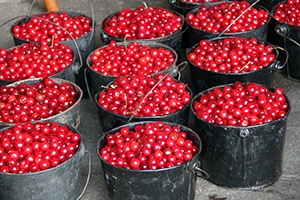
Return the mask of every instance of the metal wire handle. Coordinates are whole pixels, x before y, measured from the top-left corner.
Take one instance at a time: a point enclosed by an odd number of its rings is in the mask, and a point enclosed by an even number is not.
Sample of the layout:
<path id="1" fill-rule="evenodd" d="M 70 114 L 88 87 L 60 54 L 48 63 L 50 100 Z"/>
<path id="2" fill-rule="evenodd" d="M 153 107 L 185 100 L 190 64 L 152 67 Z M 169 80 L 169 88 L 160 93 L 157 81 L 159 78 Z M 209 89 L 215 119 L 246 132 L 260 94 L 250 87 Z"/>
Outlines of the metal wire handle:
<path id="1" fill-rule="evenodd" d="M 88 154 L 88 173 L 85 185 L 81 193 L 77 198 L 76 200 L 80 200 L 83 195 L 85 192 L 89 182 L 91 173 L 91 155 L 89 151 L 88 150 L 84 150 L 86 151 L 84 152 Z"/>
<path id="2" fill-rule="evenodd" d="M 202 162 L 198 161 L 194 163 L 193 163 L 190 169 L 190 171 L 194 173 L 199 177 L 206 179 L 208 179 L 209 178 L 209 174 L 207 172 L 200 168 L 201 164 L 201 163 Z"/>
<path id="3" fill-rule="evenodd" d="M 236 18 L 223 30 L 224 31 L 220 33 L 217 37 L 218 38 L 222 36 L 236 21 L 241 17 L 250 9 L 260 1 L 261 0 L 257 0 L 253 3 L 246 9 Z"/>

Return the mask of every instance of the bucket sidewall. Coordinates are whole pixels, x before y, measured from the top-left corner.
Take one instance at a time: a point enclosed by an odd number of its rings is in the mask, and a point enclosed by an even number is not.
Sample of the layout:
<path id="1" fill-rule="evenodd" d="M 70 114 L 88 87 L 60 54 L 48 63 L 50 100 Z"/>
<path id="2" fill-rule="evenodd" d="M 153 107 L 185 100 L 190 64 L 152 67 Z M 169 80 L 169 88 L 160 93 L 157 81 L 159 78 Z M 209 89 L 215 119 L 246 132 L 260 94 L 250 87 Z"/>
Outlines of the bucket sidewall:
<path id="1" fill-rule="evenodd" d="M 189 139 L 193 140 L 199 149 L 197 154 L 191 160 L 180 165 L 169 168 L 154 170 L 131 170 L 118 167 L 110 164 L 102 159 L 98 151 L 106 145 L 106 135 L 115 133 L 125 126 L 130 128 L 131 131 L 137 124 L 147 125 L 147 123 L 151 123 L 156 121 L 144 121 L 142 122 L 135 122 L 117 127 L 103 134 L 98 141 L 97 146 L 97 150 L 104 174 L 104 177 L 109 197 L 113 200 L 125 199 L 123 200 L 140 199 L 160 200 L 169 199 L 185 199 L 192 200 L 195 196 L 195 190 L 197 177 L 195 173 L 188 170 L 189 166 L 199 161 L 199 156 L 202 149 L 202 145 L 201 140 L 195 132 L 186 126 L 179 125 L 181 130 L 187 133 Z M 175 123 L 163 122 L 172 126 L 178 125 Z"/>
<path id="2" fill-rule="evenodd" d="M 194 102 L 199 100 L 200 96 L 212 90 L 224 86 L 217 86 L 201 92 L 195 95 L 191 102 L 191 111 L 195 122 L 196 130 L 202 141 L 203 150 L 200 155 L 200 160 L 202 164 L 202 168 L 210 175 L 208 181 L 220 186 L 231 188 L 248 189 L 258 189 L 270 185 L 278 180 L 282 173 L 283 152 L 285 143 L 286 128 L 287 122 L 287 118 L 290 112 L 290 104 L 288 100 L 289 108 L 286 116 L 277 120 L 264 124 L 244 127 L 236 126 L 226 126 L 210 123 L 200 118 L 196 113 L 193 107 Z M 248 135 L 242 135 L 247 131 Z"/>

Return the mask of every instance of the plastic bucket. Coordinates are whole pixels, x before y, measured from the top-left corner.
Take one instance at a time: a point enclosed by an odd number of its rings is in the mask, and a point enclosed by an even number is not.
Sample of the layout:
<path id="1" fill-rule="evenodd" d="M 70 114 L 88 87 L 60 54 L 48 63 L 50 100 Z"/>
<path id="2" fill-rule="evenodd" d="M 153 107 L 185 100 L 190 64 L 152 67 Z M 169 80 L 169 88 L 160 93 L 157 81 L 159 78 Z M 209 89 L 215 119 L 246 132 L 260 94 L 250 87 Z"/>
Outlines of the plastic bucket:
<path id="1" fill-rule="evenodd" d="M 271 14 L 270 17 L 267 23 L 262 26 L 259 27 L 249 31 L 232 33 L 223 33 L 222 35 L 218 34 L 210 33 L 193 27 L 187 20 L 188 30 L 190 41 L 190 46 L 197 44 L 200 40 L 204 39 L 208 39 L 217 38 L 221 36 L 223 37 L 234 36 L 244 37 L 253 38 L 257 38 L 257 39 L 262 41 L 266 41 L 267 37 L 269 23 L 271 18 Z M 195 14 L 200 9 L 198 8 L 195 8 L 189 12 Z M 267 11 L 268 12 L 265 8 L 258 6 L 254 6 L 254 8 L 258 9 L 263 9 Z M 212 8 L 212 5 L 209 5 L 208 8 Z M 221 1 L 219 4 L 222 3 Z"/>
<path id="2" fill-rule="evenodd" d="M 81 88 L 84 92 L 86 88 L 84 80 L 84 75 L 83 71 L 86 66 L 86 63 L 84 62 L 88 56 L 94 49 L 95 40 L 94 23 L 94 16 L 91 18 L 80 13 L 67 11 L 62 11 L 58 12 L 55 13 L 57 13 L 66 12 L 69 16 L 73 17 L 80 16 L 84 16 L 91 19 L 92 27 L 92 31 L 84 35 L 79 38 L 72 40 L 71 40 L 60 42 L 69 46 L 70 46 L 75 54 L 76 58 L 76 62 L 80 62 L 80 68 L 75 71 L 75 72 L 72 73 L 76 73 L 75 78 L 76 82 Z M 15 45 L 20 45 L 23 43 L 27 43 L 30 42 L 16 37 L 15 36 L 12 31 L 13 27 L 23 22 L 28 22 L 32 17 L 33 16 L 28 16 L 14 23 L 11 28 L 11 33 L 13 37 Z M 43 13 L 39 15 L 46 14 L 44 13 Z"/>
<path id="3" fill-rule="evenodd" d="M 78 62 L 75 62 L 76 58 L 74 51 L 73 53 L 74 59 L 70 66 L 63 70 L 57 73 L 50 76 L 48 77 L 53 78 L 59 78 L 68 80 L 72 82 L 75 82 L 75 74 L 77 74 L 79 70 L 79 66 L 80 67 Z M 1 80 L 0 81 L 0 86 L 2 86 L 14 83 L 13 81 Z M 14 48 L 17 48 L 21 46 L 21 43 L 20 45 L 7 49 L 10 50 Z"/>
<path id="4" fill-rule="evenodd" d="M 85 153 L 89 153 L 81 142 L 79 148 L 75 154 L 69 159 L 63 163 L 53 168 L 47 170 L 36 172 L 31 173 L 23 174 L 0 173 L 0 200 L 18 200 L 23 199 L 40 200 L 59 199 L 63 200 L 78 199 L 83 194 L 85 189 L 82 189 L 81 176 L 81 163 L 82 159 L 85 155 Z M 74 132 L 78 133 L 78 131 L 72 127 L 67 127 Z M 86 186 L 88 183 L 89 179 L 87 179 Z M 91 164 L 89 159 L 89 165 Z"/>
<path id="5" fill-rule="evenodd" d="M 284 150 L 287 121 L 287 116 L 269 123 L 260 125 L 243 127 L 235 126 L 224 126 L 206 122 L 197 116 L 192 105 L 191 108 L 195 121 L 196 129 L 202 141 L 203 147 L 200 157 L 203 169 L 210 175 L 208 181 L 209 181 L 216 185 L 231 188 L 248 189 L 258 189 L 272 184 L 278 180 L 282 173 L 283 150 Z M 191 106 L 200 96 L 213 88 L 211 88 L 198 94 L 191 100 Z M 287 114 L 289 114 L 290 108 Z"/>
<path id="6" fill-rule="evenodd" d="M 99 94 L 103 91 L 101 91 L 95 95 L 94 102 L 96 102 L 96 106 L 99 112 L 100 119 L 100 123 L 103 131 L 105 132 L 122 125 L 134 122 L 147 121 L 161 121 L 168 122 L 185 125 L 188 125 L 189 119 L 189 117 L 190 103 L 186 104 L 185 107 L 173 113 L 167 115 L 157 116 L 133 117 L 120 115 L 107 110 L 101 107 L 97 101 Z M 189 87 L 185 88 L 189 91 L 191 97 L 194 95 Z"/>
<path id="7" fill-rule="evenodd" d="M 153 170 L 130 170 L 123 168 L 117 167 L 103 160 L 98 151 L 105 146 L 106 142 L 105 136 L 110 133 L 115 133 L 123 127 L 125 126 L 132 130 L 137 124 L 145 125 L 149 122 L 137 122 L 115 128 L 102 135 L 98 141 L 97 148 L 98 156 L 99 156 L 104 174 L 104 178 L 109 198 L 112 200 L 143 200 L 141 199 L 150 200 L 164 200 L 168 199 L 189 200 L 193 200 L 195 196 L 196 184 L 197 177 L 204 172 L 200 168 L 199 155 L 201 151 L 201 141 L 197 134 L 192 130 L 184 126 L 180 125 L 179 126 L 181 130 L 187 133 L 189 139 L 191 139 L 199 148 L 199 152 L 189 161 L 177 166 L 168 168 Z M 172 123 L 166 123 L 172 126 L 177 125 Z M 205 172 L 204 174 L 207 179 L 207 175 Z"/>
<path id="8" fill-rule="evenodd" d="M 214 86 L 232 83 L 239 81 L 244 83 L 247 82 L 255 82 L 269 87 L 273 87 L 274 83 L 274 76 L 276 71 L 283 68 L 278 60 L 277 60 L 279 53 L 275 47 L 274 48 L 276 53 L 276 57 L 275 61 L 268 66 L 261 69 L 250 72 L 240 73 L 225 73 L 209 71 L 201 68 L 197 66 L 192 62 L 188 59 L 187 59 L 189 63 L 190 68 L 193 81 L 196 87 L 197 93 L 203 90 L 210 88 Z M 199 45 L 199 43 L 186 51 L 186 57 L 188 58 L 188 54 L 194 51 Z M 217 41 L 226 38 L 226 37 L 211 39 L 211 41 Z M 268 44 L 267 41 L 263 43 Z"/>
<path id="9" fill-rule="evenodd" d="M 91 68 L 91 62 L 90 58 L 93 53 L 93 51 L 88 57 L 86 61 L 88 67 L 87 68 L 87 73 L 85 77 L 86 80 L 87 90 L 91 92 L 91 96 L 94 96 L 95 94 L 103 89 L 102 86 L 106 86 L 107 85 L 116 79 L 116 77 L 115 76 L 105 75 L 98 72 L 97 72 Z M 170 73 L 170 75 L 174 75 L 179 71 L 176 67 L 176 63 L 178 58 L 178 56 L 174 49 L 166 45 L 159 43 L 152 42 L 148 41 L 139 41 L 138 43 L 145 46 L 149 46 L 152 48 L 163 48 L 168 50 L 171 51 L 174 56 L 175 60 L 175 61 L 171 66 L 164 70 L 157 73 Z M 120 42 L 118 42 L 117 45 L 123 45 L 126 43 Z M 88 80 L 90 77 L 90 84 L 89 84 Z M 105 46 L 98 48 L 100 49 L 105 47 Z"/>
<path id="10" fill-rule="evenodd" d="M 50 117 L 35 121 L 42 122 L 47 121 L 54 122 L 58 122 L 64 124 L 65 124 L 78 128 L 80 124 L 81 110 L 80 102 L 81 102 L 83 95 L 83 93 L 79 86 L 70 81 L 58 78 L 52 78 L 53 81 L 58 84 L 66 84 L 64 83 L 70 84 L 73 86 L 77 93 L 77 99 L 76 103 L 64 111 L 60 113 Z M 25 84 L 29 85 L 36 84 L 42 81 L 44 79 L 40 78 L 37 78 L 33 79 L 28 79 L 12 83 L 6 86 L 12 86 L 14 87 L 20 84 Z M 8 126 L 12 126 L 16 124 L 0 122 L 0 128 Z"/>
<path id="11" fill-rule="evenodd" d="M 184 22 L 184 16 L 183 16 L 175 11 L 171 11 L 173 12 L 179 16 L 181 16 L 183 23 L 181 28 L 175 32 L 171 34 L 164 37 L 149 39 L 143 39 L 131 40 L 127 39 L 127 41 L 139 42 L 140 41 L 161 43 L 166 45 L 170 47 L 175 50 L 178 55 L 178 62 L 180 62 L 181 58 L 180 59 L 182 47 L 182 34 L 187 30 L 187 26 Z M 104 29 L 104 23 L 107 19 L 117 15 L 120 12 L 116 12 L 106 17 L 102 22 L 100 28 L 100 38 L 103 43 L 108 44 L 113 40 L 120 42 L 124 42 L 124 38 L 119 38 L 109 35 Z"/>

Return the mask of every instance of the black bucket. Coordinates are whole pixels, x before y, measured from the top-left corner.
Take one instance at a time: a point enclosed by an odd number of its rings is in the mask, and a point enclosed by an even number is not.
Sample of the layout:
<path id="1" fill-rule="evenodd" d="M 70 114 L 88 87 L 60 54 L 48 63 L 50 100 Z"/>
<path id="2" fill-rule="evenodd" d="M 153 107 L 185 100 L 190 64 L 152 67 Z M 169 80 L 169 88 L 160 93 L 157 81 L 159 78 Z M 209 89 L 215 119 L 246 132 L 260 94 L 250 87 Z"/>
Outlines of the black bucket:
<path id="1" fill-rule="evenodd" d="M 55 167 L 50 169 L 37 172 L 22 174 L 18 174 L 6 173 L 0 172 L 0 200 L 18 200 L 22 199 L 41 200 L 58 199 L 63 200 L 78 199 L 82 196 L 89 181 L 90 169 L 89 170 L 86 183 L 84 188 L 82 190 L 81 175 L 81 165 L 82 159 L 86 153 L 90 155 L 86 149 L 81 141 L 79 148 L 75 154 L 69 159 L 63 163 Z M 75 128 L 67 126 L 68 128 L 74 132 L 79 133 Z M 91 165 L 91 160 L 89 156 L 89 165 Z M 8 128 L 2 129 L 4 130 Z"/>
<path id="2" fill-rule="evenodd" d="M 97 72 L 91 68 L 91 63 L 90 56 L 94 53 L 92 52 L 88 57 L 86 61 L 88 67 L 87 68 L 87 74 L 85 71 L 85 76 L 87 88 L 87 91 L 91 93 L 91 96 L 93 96 L 104 88 L 101 86 L 105 86 L 114 81 L 116 78 L 115 76 L 105 75 L 98 72 Z M 157 74 L 160 73 L 170 73 L 170 75 L 174 75 L 178 73 L 178 70 L 176 66 L 178 56 L 175 50 L 168 46 L 160 43 L 158 43 L 147 41 L 141 41 L 141 39 L 138 43 L 142 45 L 148 45 L 152 48 L 163 48 L 168 50 L 171 51 L 174 56 L 175 60 L 175 61 L 171 66 L 164 70 L 160 72 L 155 73 Z M 117 45 L 125 45 L 125 43 L 123 42 L 118 42 Z M 105 47 L 105 46 L 98 48 L 100 49 Z"/>
<path id="3" fill-rule="evenodd" d="M 189 13 L 188 12 L 197 7 L 199 5 L 191 4 L 184 4 L 179 0 L 167 0 L 171 10 L 173 10 L 185 16 Z"/>
<path id="4" fill-rule="evenodd" d="M 270 37 L 269 35 L 270 41 L 271 41 L 275 44 L 283 48 L 285 48 L 289 55 L 289 58 L 286 67 L 282 69 L 282 75 L 291 80 L 294 81 L 300 82 L 300 64 L 299 60 L 300 52 L 300 27 L 284 23 L 278 21 L 272 17 L 272 23 L 273 29 L 270 30 Z M 276 5 L 272 11 L 272 16 L 274 16 L 274 13 L 277 7 Z M 281 60 L 285 59 L 284 57 L 280 57 Z"/>
<path id="5" fill-rule="evenodd" d="M 196 184 L 197 176 L 208 178 L 208 174 L 200 169 L 199 155 L 201 151 L 201 140 L 195 132 L 187 127 L 180 125 L 178 125 L 182 131 L 187 132 L 187 138 L 191 139 L 199 148 L 198 152 L 191 160 L 180 165 L 168 168 L 153 170 L 131 170 L 114 166 L 103 160 L 98 151 L 105 146 L 106 142 L 105 136 L 110 133 L 115 133 L 123 127 L 125 126 L 132 130 L 136 125 L 140 124 L 145 125 L 150 122 L 139 122 L 126 125 L 115 128 L 104 134 L 100 138 L 97 145 L 97 150 L 101 163 L 104 174 L 104 178 L 109 198 L 112 200 L 156 200 L 165 200 L 169 199 L 184 200 L 192 200 L 195 198 Z M 172 123 L 165 123 L 172 126 L 177 125 Z"/>
<path id="6" fill-rule="evenodd" d="M 74 58 L 73 60 L 69 67 L 61 71 L 50 76 L 48 77 L 53 78 L 59 78 L 71 81 L 71 82 L 75 82 L 75 74 L 78 74 L 80 67 L 81 67 L 79 63 L 74 61 L 76 60 L 76 57 L 74 51 L 73 54 Z M 0 80 L 0 86 L 2 86 L 14 83 L 14 81 L 2 80 Z M 12 50 L 14 48 L 18 48 L 22 46 L 20 45 L 19 45 L 8 49 L 8 50 Z M 39 78 L 41 77 L 37 77 L 35 78 Z"/>
<path id="7" fill-rule="evenodd" d="M 274 7 L 275 6 L 280 2 L 286 1 L 284 0 L 261 0 L 256 4 L 259 5 L 265 8 L 270 12 L 271 12 Z M 255 0 L 246 0 L 250 3 L 256 2 L 255 1 Z"/>
<path id="8" fill-rule="evenodd" d="M 210 176 L 208 180 L 209 181 L 216 185 L 230 188 L 247 189 L 255 190 L 272 184 L 278 180 L 282 173 L 283 149 L 284 151 L 285 140 L 287 121 L 287 117 L 290 111 L 290 107 L 286 117 L 264 124 L 244 127 L 238 126 L 223 126 L 207 122 L 198 117 L 192 105 L 191 108 L 195 121 L 196 129 L 203 143 L 203 150 L 201 153 L 200 158 L 203 168 Z M 193 99 L 191 105 L 203 94 L 213 89 L 211 88 L 198 94 Z"/>
<path id="9" fill-rule="evenodd" d="M 105 109 L 100 106 L 97 100 L 99 96 L 99 94 L 103 91 L 101 91 L 95 95 L 94 102 L 96 102 L 96 106 L 99 112 L 100 119 L 100 123 L 103 131 L 105 132 L 110 130 L 116 127 L 133 122 L 148 121 L 161 121 L 168 122 L 185 125 L 187 126 L 189 121 L 189 117 L 190 103 L 186 104 L 185 107 L 173 113 L 166 115 L 152 117 L 154 116 L 150 116 L 140 117 L 135 116 L 133 117 L 129 116 L 125 116 L 118 114 L 112 112 Z M 190 88 L 186 87 L 192 99 L 193 95 L 193 94 Z"/>
<path id="10" fill-rule="evenodd" d="M 182 26 L 180 29 L 173 33 L 164 37 L 149 39 L 140 39 L 132 40 L 127 38 L 127 41 L 136 42 L 142 41 L 147 42 L 153 42 L 165 44 L 175 50 L 178 55 L 178 62 L 182 61 L 181 60 L 182 40 L 182 35 L 187 29 L 187 27 L 185 23 L 184 16 L 183 16 L 175 11 L 171 11 L 182 18 Z M 119 38 L 109 35 L 104 29 L 104 23 L 107 19 L 117 15 L 120 12 L 116 12 L 108 16 L 102 21 L 100 29 L 100 38 L 103 43 L 108 44 L 112 41 L 115 40 L 113 41 L 123 42 L 125 38 Z"/>
<path id="11" fill-rule="evenodd" d="M 186 16 L 191 10 L 201 6 L 203 5 L 207 6 L 217 4 L 221 2 L 213 2 L 199 3 L 195 3 L 185 2 L 181 0 L 167 0 L 169 5 L 170 9 L 183 15 L 184 16 Z M 182 49 L 186 49 L 186 48 L 190 47 L 190 43 L 189 32 L 187 31 L 185 31 L 182 36 Z M 227 0 L 229 1 L 231 0 Z"/>
<path id="12" fill-rule="evenodd" d="M 75 54 L 76 58 L 76 62 L 80 62 L 80 68 L 75 71 L 72 73 L 76 73 L 75 78 L 75 82 L 80 86 L 84 93 L 85 93 L 86 88 L 84 80 L 84 73 L 83 71 L 85 67 L 86 69 L 86 63 L 84 62 L 90 53 L 94 50 L 95 38 L 95 33 L 94 29 L 95 24 L 94 20 L 94 16 L 91 18 L 80 13 L 67 11 L 62 11 L 58 12 L 55 13 L 57 13 L 66 12 L 69 16 L 73 17 L 80 16 L 84 16 L 90 19 L 91 19 L 92 27 L 92 31 L 84 35 L 79 38 L 72 40 L 64 41 L 60 43 L 70 46 Z M 11 28 L 11 33 L 13 37 L 15 45 L 20 45 L 23 43 L 27 43 L 30 42 L 19 38 L 18 38 L 14 35 L 12 30 L 14 26 L 15 26 L 23 22 L 28 22 L 32 17 L 33 16 L 28 16 L 14 23 Z M 92 15 L 93 13 L 93 8 L 91 8 L 92 10 Z M 44 13 L 43 13 L 39 15 L 46 14 Z"/>
<path id="13" fill-rule="evenodd" d="M 271 19 L 271 14 L 267 23 L 262 26 L 256 28 L 252 30 L 243 32 L 227 33 L 219 34 L 211 33 L 195 28 L 186 20 L 186 22 L 188 25 L 188 30 L 190 41 L 190 46 L 192 46 L 198 43 L 199 43 L 200 40 L 205 39 L 209 39 L 222 37 L 235 36 L 252 38 L 256 38 L 261 41 L 266 41 L 270 19 Z M 195 14 L 200 9 L 198 8 L 195 8 L 189 12 Z M 265 8 L 258 6 L 255 5 L 254 8 L 259 9 L 263 9 L 267 11 L 269 13 Z M 212 5 L 206 7 L 212 8 Z M 222 3 L 221 1 L 219 4 Z"/>
<path id="14" fill-rule="evenodd" d="M 76 103 L 67 109 L 60 113 L 50 117 L 35 121 L 36 122 L 45 122 L 43 121 L 57 122 L 75 127 L 75 128 L 79 128 L 80 122 L 81 112 L 81 108 L 80 103 L 82 99 L 83 95 L 83 93 L 79 86 L 70 81 L 58 78 L 51 78 L 55 83 L 60 84 L 70 84 L 73 86 L 77 93 L 77 99 Z M 20 84 L 25 84 L 29 85 L 36 84 L 42 81 L 44 79 L 40 78 L 33 78 L 35 79 L 30 79 L 22 80 L 8 85 L 6 86 L 10 86 L 14 87 Z M 13 126 L 16 124 L 0 122 L 0 128 L 9 126 Z"/>
<path id="15" fill-rule="evenodd" d="M 270 87 L 274 87 L 274 80 L 275 72 L 283 68 L 283 65 L 281 66 L 279 61 L 277 60 L 279 52 L 274 45 L 274 50 L 276 53 L 276 57 L 275 61 L 268 66 L 261 69 L 250 72 L 240 73 L 225 73 L 209 71 L 198 67 L 188 59 L 188 54 L 194 51 L 200 44 L 195 44 L 191 49 L 187 49 L 186 54 L 187 60 L 188 60 L 192 76 L 197 91 L 195 93 L 201 92 L 203 90 L 210 88 L 214 86 L 232 83 L 239 81 L 244 83 L 249 82 L 255 82 Z M 212 39 L 210 40 L 215 41 L 226 38 L 226 37 Z M 268 44 L 267 41 L 263 43 Z"/>

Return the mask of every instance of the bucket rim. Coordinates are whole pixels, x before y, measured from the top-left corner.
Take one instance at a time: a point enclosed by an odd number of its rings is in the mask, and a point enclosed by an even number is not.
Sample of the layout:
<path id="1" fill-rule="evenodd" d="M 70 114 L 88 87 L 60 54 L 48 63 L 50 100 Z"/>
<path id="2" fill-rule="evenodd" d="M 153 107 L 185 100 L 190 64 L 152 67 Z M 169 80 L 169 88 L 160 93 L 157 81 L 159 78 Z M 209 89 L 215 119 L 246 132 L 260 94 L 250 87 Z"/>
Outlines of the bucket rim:
<path id="1" fill-rule="evenodd" d="M 223 127 L 226 129 L 247 129 L 264 126 L 276 123 L 280 121 L 286 121 L 291 111 L 291 103 L 287 95 L 285 93 L 284 96 L 288 105 L 288 109 L 285 116 L 281 118 L 274 120 L 270 122 L 261 124 L 245 126 L 235 126 L 218 124 L 212 123 L 204 120 L 197 115 L 193 106 L 195 102 L 201 95 L 205 94 L 210 91 L 211 91 L 216 88 L 223 88 L 226 86 L 231 86 L 235 83 L 230 83 L 232 84 L 227 84 L 215 86 L 204 90 L 200 92 L 193 97 L 191 101 L 190 109 L 192 113 L 192 115 L 202 122 L 214 126 Z M 257 84 L 259 85 L 267 88 L 273 92 L 275 89 L 265 85 L 256 83 Z M 254 83 L 252 82 L 246 82 L 241 84 L 245 85 L 249 83 Z"/>
<path id="2" fill-rule="evenodd" d="M 62 112 L 52 116 L 45 118 L 33 121 L 34 122 L 43 122 L 48 121 L 58 116 L 58 115 L 62 115 L 71 110 L 76 106 L 79 104 L 83 97 L 83 92 L 81 88 L 77 85 L 74 83 L 70 81 L 65 79 L 52 77 L 47 77 L 51 79 L 56 83 L 67 83 L 72 85 L 76 91 L 77 93 L 78 98 L 76 102 L 71 106 L 67 109 Z M 30 82 L 32 81 L 36 83 L 42 82 L 41 81 L 45 78 L 34 78 L 30 79 L 25 79 L 20 81 L 14 82 L 8 85 L 5 85 L 5 87 L 14 87 L 17 85 L 22 84 L 26 84 L 26 82 Z M 0 128 L 1 126 L 5 126 L 9 127 L 13 126 L 18 123 L 12 123 L 0 122 Z M 21 124 L 25 123 L 27 122 L 21 122 Z M 32 84 L 34 84 L 33 82 Z"/>
<path id="3" fill-rule="evenodd" d="M 103 162 L 108 165 L 111 166 L 115 167 L 120 170 L 133 173 L 151 173 L 162 172 L 178 168 L 193 162 L 199 160 L 199 157 L 202 150 L 202 141 L 200 137 L 195 131 L 188 127 L 184 125 L 178 124 L 175 123 L 162 121 L 165 125 L 166 124 L 173 126 L 178 126 L 182 132 L 183 131 L 188 132 L 197 138 L 199 145 L 197 145 L 198 149 L 197 153 L 193 156 L 191 160 L 183 162 L 182 164 L 166 168 L 156 169 L 138 170 L 132 169 L 128 169 L 113 165 L 104 160 L 99 153 L 100 149 L 101 141 L 106 140 L 105 137 L 109 134 L 114 134 L 123 127 L 127 127 L 130 125 L 134 127 L 130 128 L 131 131 L 136 125 L 143 125 L 145 124 L 158 122 L 159 121 L 154 121 L 148 120 L 150 121 L 143 121 L 130 123 L 119 126 L 112 129 L 106 132 L 101 135 L 97 142 L 96 149 L 98 157 L 99 157 L 101 162 Z M 194 140 L 193 143 L 194 145 Z"/>
<path id="4" fill-rule="evenodd" d="M 272 66 L 278 58 L 279 54 L 278 50 L 276 47 L 276 45 L 272 44 L 267 41 L 265 41 L 257 39 L 259 43 L 260 44 L 264 43 L 273 47 L 273 51 L 275 51 L 276 56 L 274 61 L 268 65 L 257 70 L 245 72 L 237 73 L 236 73 L 216 72 L 207 70 L 199 67 L 194 64 L 188 57 L 189 54 L 199 46 L 199 42 L 186 50 L 185 55 L 187 59 L 191 66 L 202 71 L 203 71 L 218 75 L 231 76 L 239 76 L 251 74 L 264 70 L 265 70 L 272 67 Z M 237 37 L 242 39 L 245 38 L 255 38 L 253 37 L 245 37 L 237 35 L 236 36 L 230 35 L 228 36 L 224 36 L 216 38 L 212 38 L 204 39 L 201 40 L 216 41 L 223 40 L 227 38 L 232 38 Z"/>
<path id="5" fill-rule="evenodd" d="M 184 28 L 185 22 L 185 18 L 182 14 L 178 12 L 167 8 L 163 8 L 179 16 L 182 20 L 181 27 L 176 31 L 171 34 L 162 37 L 158 37 L 149 39 L 133 39 L 127 38 L 127 41 L 152 41 L 159 42 L 167 40 L 171 40 L 169 39 L 175 37 L 178 35 L 182 34 L 187 28 L 188 27 Z M 118 15 L 121 10 L 118 11 L 113 13 L 112 13 L 104 18 L 101 23 L 100 26 L 100 32 L 108 37 L 112 40 L 119 41 L 123 41 L 124 39 L 125 38 L 117 37 L 113 36 L 107 33 L 104 29 L 104 24 L 106 20 L 114 16 Z M 129 8 L 132 10 L 138 9 L 136 8 Z"/>
<path id="6" fill-rule="evenodd" d="M 94 95 L 94 99 L 96 103 L 97 107 L 98 108 L 102 111 L 110 114 L 116 117 L 121 118 L 128 120 L 130 119 L 134 120 L 138 120 L 147 121 L 152 119 L 155 118 L 162 121 L 165 119 L 163 118 L 169 117 L 173 115 L 175 115 L 183 111 L 184 110 L 189 109 L 189 108 L 191 105 L 191 101 L 188 103 L 181 109 L 167 115 L 153 116 L 134 116 L 128 115 L 130 116 L 125 116 L 111 112 L 111 111 L 105 109 L 99 105 L 98 100 L 98 96 L 99 96 L 101 92 L 105 91 L 105 89 L 102 90 L 98 92 Z M 189 92 L 191 100 L 193 97 L 193 91 L 186 84 L 186 90 Z M 113 84 L 113 82 L 112 82 L 107 85 L 109 85 Z M 182 82 L 180 81 L 179 81 L 177 82 Z"/>
<path id="7" fill-rule="evenodd" d="M 156 74 L 162 73 L 165 71 L 173 67 L 173 65 L 176 65 L 176 63 L 178 60 L 178 55 L 175 50 L 171 47 L 162 43 L 158 42 L 141 40 L 133 41 L 135 40 L 133 40 L 126 41 L 127 44 L 128 44 L 136 42 L 144 46 L 147 45 L 148 45 L 152 48 L 150 49 L 159 48 L 163 48 L 167 50 L 171 51 L 175 58 L 173 63 L 167 68 L 166 69 L 153 73 Z M 87 57 L 86 60 L 86 62 L 88 69 L 97 74 L 105 77 L 112 78 L 116 78 L 119 76 L 106 75 L 102 73 L 96 71 L 92 68 L 91 63 L 90 56 L 97 50 L 102 49 L 109 46 L 109 44 L 107 44 L 105 45 L 93 50 Z M 125 45 L 125 42 L 125 41 L 117 41 L 117 45 Z M 158 45 L 161 47 L 151 47 L 151 45 L 156 46 L 154 45 Z M 150 74 L 148 75 L 152 75 L 154 74 Z"/>
<path id="8" fill-rule="evenodd" d="M 240 32 L 232 32 L 227 33 L 227 32 L 222 34 L 222 35 L 227 36 L 234 36 L 238 35 L 251 33 L 266 27 L 268 27 L 268 23 L 269 24 L 272 17 L 270 12 L 265 8 L 262 6 L 258 5 L 254 5 L 253 8 L 258 8 L 262 9 L 268 13 L 269 15 L 268 19 L 265 24 L 262 25 L 251 30 Z M 216 33 L 208 32 L 204 30 L 197 28 L 193 26 L 188 22 L 187 18 L 185 18 L 185 20 L 188 26 L 193 30 L 195 30 L 202 33 L 206 33 L 210 35 L 206 37 L 214 38 L 218 36 L 222 33 Z M 197 12 L 201 7 L 202 6 L 194 8 L 187 13 L 189 14 L 193 14 L 197 13 Z M 232 2 L 230 1 L 221 1 L 220 3 L 228 2 Z M 217 3 L 216 5 L 218 5 Z"/>
<path id="9" fill-rule="evenodd" d="M 14 173 L 0 172 L 0 176 L 17 176 L 21 177 L 28 176 L 33 176 L 50 172 L 58 169 L 63 167 L 73 160 L 75 159 L 80 160 L 80 159 L 83 155 L 82 156 L 84 149 L 85 151 L 85 147 L 82 140 L 82 134 L 74 127 L 70 125 L 57 122 L 58 123 L 62 126 L 65 126 L 70 130 L 75 133 L 81 134 L 80 135 L 81 139 L 80 140 L 79 147 L 71 158 L 69 158 L 65 161 L 54 167 L 49 168 L 49 169 L 37 171 L 38 172 L 20 173 Z M 0 128 L 0 130 L 1 132 L 7 129 L 12 128 L 13 128 L 13 126 L 11 127 L 6 127 Z M 41 122 L 35 121 L 33 122 L 29 122 L 32 123 L 41 123 Z M 42 122 L 43 123 L 47 123 L 51 121 L 44 121 L 46 122 Z M 53 123 L 52 121 L 51 123 Z"/>
<path id="10" fill-rule="evenodd" d="M 184 5 L 193 6 L 193 7 L 198 6 L 196 7 L 210 5 L 218 4 L 224 2 L 231 2 L 234 0 L 221 0 L 213 2 L 211 1 L 201 3 L 199 2 L 189 2 L 182 0 L 178 0 L 178 2 Z M 168 0 L 171 1 L 173 0 Z"/>
<path id="11" fill-rule="evenodd" d="M 197 6 L 199 6 L 194 4 L 193 5 L 191 4 L 187 5 L 191 7 L 186 7 L 178 5 L 180 4 L 178 3 L 182 1 L 176 0 L 168 0 L 168 2 L 170 6 L 174 6 L 176 8 L 184 10 L 188 10 L 187 11 L 192 9 L 196 7 Z"/>
<path id="12" fill-rule="evenodd" d="M 18 20 L 14 23 L 11 25 L 10 30 L 11 35 L 15 38 L 21 41 L 23 43 L 34 42 L 36 41 L 21 39 L 23 38 L 16 37 L 14 33 L 13 32 L 13 28 L 17 25 L 22 24 L 20 23 L 25 22 L 27 23 L 30 19 L 34 17 L 38 17 L 45 14 L 49 14 L 51 12 L 42 12 L 44 13 L 34 14 L 29 16 L 25 16 Z M 59 11 L 50 11 L 57 14 L 65 12 L 69 14 L 71 14 L 77 16 L 83 16 L 88 18 L 91 20 L 91 24 L 94 22 L 94 26 L 97 24 L 95 23 L 97 22 L 93 21 L 92 17 L 89 16 L 82 13 L 72 11 L 68 11 L 63 10 Z M 85 34 L 78 38 L 74 38 L 75 41 L 77 41 L 82 38 L 87 36 L 93 32 L 93 30 L 91 30 L 91 31 Z M 59 41 L 59 43 L 63 43 L 63 44 L 67 42 L 72 41 L 72 39 L 68 40 L 62 41 Z M 35 42 L 38 43 L 40 42 Z M 72 17 L 74 17 L 73 15 Z"/>

